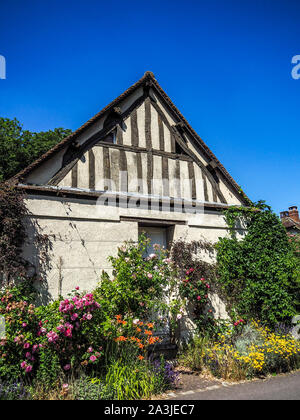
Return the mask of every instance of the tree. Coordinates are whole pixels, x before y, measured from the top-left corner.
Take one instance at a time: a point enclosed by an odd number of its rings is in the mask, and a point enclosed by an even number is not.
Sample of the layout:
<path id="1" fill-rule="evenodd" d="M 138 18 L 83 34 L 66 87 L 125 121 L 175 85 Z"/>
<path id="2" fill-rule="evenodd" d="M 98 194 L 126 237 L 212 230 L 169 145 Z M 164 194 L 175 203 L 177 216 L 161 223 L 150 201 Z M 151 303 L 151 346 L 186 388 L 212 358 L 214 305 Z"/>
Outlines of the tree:
<path id="1" fill-rule="evenodd" d="M 300 280 L 299 260 L 295 254 L 295 248 L 289 240 L 285 229 L 279 219 L 264 202 L 258 202 L 255 209 L 231 208 L 224 213 L 231 232 L 231 238 L 221 238 L 217 245 L 218 279 L 230 300 L 232 309 L 245 318 L 256 318 L 271 326 L 283 321 L 288 321 L 299 310 Z M 233 229 L 240 218 L 246 223 L 247 233 L 241 240 L 237 239 Z"/>
<path id="2" fill-rule="evenodd" d="M 26 167 L 60 141 L 65 137 L 71 134 L 71 130 L 62 128 L 57 128 L 44 132 L 37 133 L 23 130 L 20 122 L 16 119 L 12 119 L 0 117 L 0 182 L 8 179 Z"/>

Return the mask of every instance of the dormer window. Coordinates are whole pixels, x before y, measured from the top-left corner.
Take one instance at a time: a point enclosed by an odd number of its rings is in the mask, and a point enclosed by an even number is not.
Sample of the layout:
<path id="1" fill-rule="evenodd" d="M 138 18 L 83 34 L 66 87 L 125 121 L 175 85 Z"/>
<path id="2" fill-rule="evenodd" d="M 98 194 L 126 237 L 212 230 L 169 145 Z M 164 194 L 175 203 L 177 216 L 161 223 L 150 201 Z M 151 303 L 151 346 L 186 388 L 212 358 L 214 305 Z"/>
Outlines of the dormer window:
<path id="1" fill-rule="evenodd" d="M 102 140 L 103 141 L 109 143 L 116 144 L 116 130 L 115 130 L 111 132 L 106 135 Z"/>

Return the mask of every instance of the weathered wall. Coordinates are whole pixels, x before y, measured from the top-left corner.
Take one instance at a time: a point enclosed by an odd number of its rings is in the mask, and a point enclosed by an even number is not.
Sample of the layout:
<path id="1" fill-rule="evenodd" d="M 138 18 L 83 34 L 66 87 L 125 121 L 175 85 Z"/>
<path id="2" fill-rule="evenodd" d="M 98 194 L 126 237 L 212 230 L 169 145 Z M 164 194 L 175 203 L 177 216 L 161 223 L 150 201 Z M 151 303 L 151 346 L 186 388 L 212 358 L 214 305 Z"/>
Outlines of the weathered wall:
<path id="1" fill-rule="evenodd" d="M 102 270 L 112 273 L 107 257 L 116 255 L 117 249 L 126 240 L 138 240 L 139 224 L 134 218 L 150 218 L 154 221 L 159 220 L 172 221 L 174 225 L 174 233 L 173 240 L 183 239 L 187 241 L 198 240 L 202 238 L 215 242 L 221 237 L 227 234 L 224 218 L 220 212 L 211 210 L 197 216 L 173 212 L 152 211 L 122 208 L 122 209 L 99 205 L 94 201 L 78 199 L 70 199 L 55 197 L 29 196 L 26 201 L 28 208 L 32 214 L 31 218 L 39 224 L 41 232 L 48 235 L 52 243 L 52 249 L 50 253 L 51 267 L 46 274 L 49 294 L 55 299 L 60 293 L 64 296 L 77 286 L 82 290 L 92 291 L 99 281 Z M 216 317 L 226 318 L 225 308 L 216 295 L 212 299 Z M 35 264 L 33 246 L 31 242 L 24 250 L 24 256 Z M 124 220 L 127 216 L 131 220 Z"/>

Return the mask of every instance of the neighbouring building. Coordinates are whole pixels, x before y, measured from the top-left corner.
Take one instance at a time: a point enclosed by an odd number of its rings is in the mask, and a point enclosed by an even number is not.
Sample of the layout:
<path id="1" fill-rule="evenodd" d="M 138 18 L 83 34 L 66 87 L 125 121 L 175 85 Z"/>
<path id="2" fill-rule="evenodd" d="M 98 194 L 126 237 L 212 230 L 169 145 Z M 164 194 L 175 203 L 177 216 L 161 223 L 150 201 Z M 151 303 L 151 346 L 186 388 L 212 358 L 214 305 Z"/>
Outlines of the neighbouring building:
<path id="1" fill-rule="evenodd" d="M 300 221 L 299 214 L 297 206 L 293 206 L 289 207 L 288 211 L 284 211 L 280 213 L 280 217 L 283 225 L 284 225 L 286 229 L 288 234 L 293 236 L 296 235 L 300 235 Z"/>
<path id="2" fill-rule="evenodd" d="M 55 298 L 60 294 L 65 295 L 77 285 L 84 290 L 92 290 L 99 281 L 102 270 L 112 272 L 107 257 L 116 254 L 117 248 L 126 240 L 137 240 L 140 232 L 145 230 L 154 242 L 167 247 L 169 242 L 180 238 L 189 241 L 204 238 L 214 242 L 228 233 L 222 212 L 227 207 L 233 205 L 247 206 L 248 199 L 224 167 L 183 116 L 160 86 L 151 72 L 146 72 L 142 78 L 78 129 L 13 178 L 17 186 L 27 194 L 26 202 L 31 214 L 28 221 L 28 228 L 33 236 L 33 221 L 37 222 L 41 231 L 51 237 L 52 245 L 50 265 L 47 272 L 47 293 Z M 24 249 L 24 256 L 39 270 L 33 243 L 29 242 Z M 224 308 L 216 303 L 216 316 L 222 316 Z"/>

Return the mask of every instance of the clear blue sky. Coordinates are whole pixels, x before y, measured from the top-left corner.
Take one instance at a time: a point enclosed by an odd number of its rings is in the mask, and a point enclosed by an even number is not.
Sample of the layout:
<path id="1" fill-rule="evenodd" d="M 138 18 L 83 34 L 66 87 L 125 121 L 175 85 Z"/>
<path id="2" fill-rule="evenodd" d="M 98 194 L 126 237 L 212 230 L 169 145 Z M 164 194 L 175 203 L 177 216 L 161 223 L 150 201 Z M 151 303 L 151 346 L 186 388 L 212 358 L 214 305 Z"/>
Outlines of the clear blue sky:
<path id="1" fill-rule="evenodd" d="M 0 80 L 0 116 L 19 119 L 25 128 L 34 131 L 46 130 L 58 127 L 76 129 L 142 76 L 146 70 L 153 71 L 159 83 L 191 124 L 252 200 L 265 199 L 277 213 L 294 204 L 300 206 L 300 147 L 300 80 L 291 78 L 292 56 L 300 54 L 300 2 L 295 0 L 226 0 L 145 1 L 47 0 L 0 0 L 0 55 L 5 56 L 7 65 L 7 80 Z"/>

